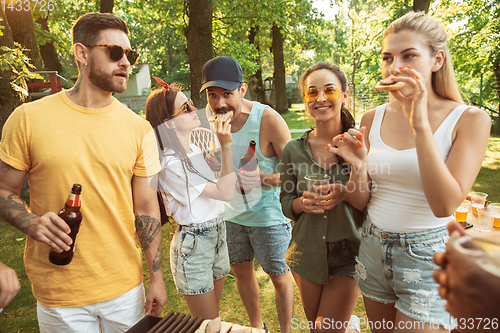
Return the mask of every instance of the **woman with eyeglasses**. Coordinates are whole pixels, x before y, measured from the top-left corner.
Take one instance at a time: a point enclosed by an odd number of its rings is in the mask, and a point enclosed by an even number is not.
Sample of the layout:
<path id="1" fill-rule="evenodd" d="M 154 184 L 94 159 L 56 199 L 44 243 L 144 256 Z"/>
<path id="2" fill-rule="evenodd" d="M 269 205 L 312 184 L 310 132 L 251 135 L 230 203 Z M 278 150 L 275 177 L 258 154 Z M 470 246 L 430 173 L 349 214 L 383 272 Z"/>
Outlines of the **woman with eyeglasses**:
<path id="1" fill-rule="evenodd" d="M 346 184 L 349 179 L 350 167 L 338 156 L 327 151 L 327 144 L 336 136 L 354 127 L 355 122 L 345 105 L 348 96 L 346 76 L 338 67 L 324 62 L 320 62 L 308 68 L 300 79 L 299 86 L 309 116 L 314 120 L 315 126 L 301 136 L 288 142 L 283 150 L 281 176 L 281 201 L 284 214 L 295 222 L 292 233 L 292 238 L 286 256 L 287 263 L 290 267 L 300 293 L 307 320 L 315 324 L 311 332 L 331 331 L 344 333 L 360 293 L 353 278 L 355 271 L 355 258 L 358 252 L 361 231 L 362 213 L 351 205 L 346 199 Z M 308 191 L 304 177 L 309 174 L 325 174 L 331 177 L 330 185 L 313 188 L 314 192 Z"/>
<path id="2" fill-rule="evenodd" d="M 383 34 L 381 58 L 382 78 L 405 83 L 401 89 L 390 91 L 392 101 L 365 113 L 361 121 L 361 132 L 351 129 L 335 138 L 329 151 L 343 156 L 358 173 L 359 185 L 353 187 L 348 196 L 357 197 L 357 208 L 367 207 L 357 265 L 356 280 L 362 294 L 370 322 L 387 324 L 372 328 L 373 332 L 388 332 L 404 330 L 408 332 L 448 332 L 454 325 L 454 321 L 445 308 L 446 301 L 438 294 L 438 285 L 431 276 L 437 267 L 433 262 L 433 254 L 444 251 L 449 238 L 446 226 L 453 219 L 453 213 L 466 197 L 480 169 L 488 145 L 491 119 L 484 111 L 464 104 L 453 72 L 452 61 L 447 45 L 447 35 L 442 25 L 435 19 L 422 12 L 411 12 L 391 23 Z"/>
<path id="3" fill-rule="evenodd" d="M 226 275 L 230 270 L 229 260 L 226 242 L 226 230 L 223 218 L 224 206 L 223 201 L 230 201 L 234 193 L 234 173 L 230 146 L 232 139 L 229 121 L 222 122 L 222 118 L 218 119 L 214 125 L 221 146 L 222 166 L 220 177 L 218 181 L 205 161 L 200 149 L 195 145 L 189 143 L 190 132 L 200 125 L 195 108 L 185 95 L 174 84 L 168 85 L 160 79 L 154 78 L 164 87 L 151 92 L 146 104 L 146 118 L 155 130 L 161 153 L 162 170 L 159 176 L 159 189 L 163 199 L 160 204 L 164 205 L 167 215 L 172 217 L 178 225 L 171 242 L 170 253 L 171 268 L 177 290 L 183 294 L 192 315 L 207 318 L 216 318 L 219 314 L 220 301 Z"/>

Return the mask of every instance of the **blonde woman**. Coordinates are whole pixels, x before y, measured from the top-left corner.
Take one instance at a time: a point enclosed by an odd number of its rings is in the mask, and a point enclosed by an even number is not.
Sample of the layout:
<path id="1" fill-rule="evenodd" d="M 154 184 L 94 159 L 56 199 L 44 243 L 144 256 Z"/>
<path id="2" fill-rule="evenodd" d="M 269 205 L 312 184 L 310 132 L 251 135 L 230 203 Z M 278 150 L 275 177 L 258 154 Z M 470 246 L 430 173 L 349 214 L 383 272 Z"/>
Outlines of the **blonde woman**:
<path id="1" fill-rule="evenodd" d="M 363 295 L 368 317 L 373 324 L 372 332 L 391 332 L 402 329 L 406 332 L 447 332 L 454 326 L 454 319 L 444 309 L 445 300 L 439 296 L 436 283 L 432 280 L 432 270 L 438 267 L 433 263 L 433 253 L 444 251 L 448 236 L 446 226 L 455 210 L 467 195 L 480 169 L 488 143 L 490 128 L 490 117 L 483 111 L 463 104 L 453 72 L 451 57 L 448 51 L 446 33 L 438 21 L 422 13 L 411 12 L 393 22 L 384 32 L 382 47 L 382 77 L 405 83 L 403 88 L 389 92 L 395 100 L 366 113 L 361 120 L 361 131 L 351 130 L 334 138 L 329 150 L 343 157 L 353 166 L 351 176 L 352 181 L 348 197 L 353 204 L 361 209 L 368 203 L 356 270 L 356 281 Z M 365 191 L 364 182 L 371 182 L 371 191 Z"/>

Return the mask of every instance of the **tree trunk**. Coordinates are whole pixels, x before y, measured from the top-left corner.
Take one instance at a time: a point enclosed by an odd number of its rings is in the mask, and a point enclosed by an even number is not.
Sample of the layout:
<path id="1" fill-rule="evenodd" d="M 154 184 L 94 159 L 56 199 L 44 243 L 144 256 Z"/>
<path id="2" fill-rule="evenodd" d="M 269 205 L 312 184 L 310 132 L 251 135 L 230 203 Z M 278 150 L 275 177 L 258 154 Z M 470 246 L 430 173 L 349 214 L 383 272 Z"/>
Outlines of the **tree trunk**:
<path id="1" fill-rule="evenodd" d="M 42 57 L 45 69 L 49 71 L 56 71 L 59 73 L 63 72 L 62 66 L 59 60 L 57 52 L 54 43 L 54 42 L 51 38 L 50 41 L 43 45 L 39 46 L 41 57 Z M 40 17 L 37 19 L 37 23 L 40 24 L 43 30 L 47 34 L 51 34 L 48 25 L 48 20 L 49 14 L 45 17 Z"/>
<path id="2" fill-rule="evenodd" d="M 187 42 L 186 52 L 188 56 L 190 68 L 191 90 L 191 98 L 196 107 L 200 108 L 205 107 L 204 102 L 199 92 L 202 85 L 202 69 L 204 64 L 209 60 L 213 58 L 212 33 L 212 13 L 213 7 L 212 0 L 189 0 L 188 8 L 189 24 L 184 30 Z"/>
<path id="3" fill-rule="evenodd" d="M 412 9 L 414 12 L 423 11 L 426 13 L 428 13 L 431 1 L 432 0 L 414 0 Z"/>
<path id="4" fill-rule="evenodd" d="M 500 53 L 499 53 L 493 64 L 493 69 L 496 80 L 496 86 L 497 94 L 499 98 L 498 112 L 495 118 L 494 119 L 494 123 L 492 127 L 492 133 L 496 134 L 500 134 Z"/>
<path id="5" fill-rule="evenodd" d="M 100 13 L 112 13 L 113 11 L 114 4 L 114 0 L 100 0 Z"/>
<path id="6" fill-rule="evenodd" d="M 175 70 L 174 65 L 173 50 L 171 45 L 171 41 L 172 37 L 170 35 L 166 35 L 168 36 L 165 36 L 167 43 L 167 50 L 168 68 L 169 72 L 173 70 Z"/>
<path id="7" fill-rule="evenodd" d="M 272 34 L 273 38 L 272 43 L 274 66 L 274 81 L 276 89 L 276 111 L 281 114 L 288 112 L 288 107 L 286 85 L 286 75 L 284 62 L 283 47 L 283 37 L 281 31 L 279 27 L 273 24 L 272 30 Z"/>
<path id="8" fill-rule="evenodd" d="M 260 45 L 255 42 L 255 38 L 260 28 L 259 26 L 252 26 L 250 29 L 248 39 L 250 44 L 255 46 L 257 50 L 256 61 L 258 65 L 258 69 L 255 74 L 249 76 L 248 82 L 250 95 L 252 99 L 263 104 L 270 104 L 266 97 L 262 75 L 262 72 L 260 56 Z"/>
<path id="9" fill-rule="evenodd" d="M 42 60 L 38 48 L 34 28 L 34 24 L 31 11 L 23 11 L 9 10 L 5 13 L 12 32 L 12 37 L 14 41 L 20 44 L 27 49 L 26 55 L 31 59 L 31 63 L 35 66 L 38 71 L 42 70 Z"/>
<path id="10" fill-rule="evenodd" d="M 22 104 L 24 100 L 24 96 L 13 89 L 10 84 L 10 78 L 12 73 L 9 69 L 4 71 L 0 71 L 0 136 L 1 136 L 3 127 L 7 119 L 15 108 Z M 14 41 L 9 23 L 1 5 L 0 8 L 0 18 L 2 19 L 1 23 L 3 27 L 3 35 L 0 34 L 0 46 L 6 46 L 12 49 L 15 48 Z M 23 198 L 29 198 L 29 189 L 28 182 L 26 177 L 22 186 L 20 193 Z M 0 50 L 0 54 L 5 53 Z"/>
<path id="11" fill-rule="evenodd" d="M 17 106 L 21 105 L 24 100 L 22 95 L 13 90 L 10 84 L 10 80 L 12 73 L 10 70 L 0 71 L 0 134 L 1 136 L 1 131 L 5 122 L 11 113 Z M 0 34 L 0 46 L 6 46 L 12 49 L 15 48 L 11 30 L 9 24 L 2 7 L 0 5 L 0 16 L 3 20 L 1 22 L 4 27 L 3 32 L 3 36 Z M 5 53 L 0 50 L 0 54 Z"/>

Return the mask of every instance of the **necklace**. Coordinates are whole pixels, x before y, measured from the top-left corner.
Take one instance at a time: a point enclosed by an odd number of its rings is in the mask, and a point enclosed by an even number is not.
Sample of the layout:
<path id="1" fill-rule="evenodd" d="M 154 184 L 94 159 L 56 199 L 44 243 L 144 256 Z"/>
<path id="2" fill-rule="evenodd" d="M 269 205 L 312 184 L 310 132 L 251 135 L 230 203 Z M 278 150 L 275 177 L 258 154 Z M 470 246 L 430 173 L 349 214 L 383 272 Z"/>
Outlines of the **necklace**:
<path id="1" fill-rule="evenodd" d="M 312 141 L 313 145 L 312 143 L 314 150 L 318 153 L 316 154 L 320 154 L 318 155 L 324 158 L 322 159 L 332 159 L 336 157 L 336 154 L 332 155 L 334 156 L 328 157 L 327 157 L 321 154 L 318 150 L 315 144 L 315 136 L 313 132 L 310 133 L 313 135 L 313 139 Z"/>

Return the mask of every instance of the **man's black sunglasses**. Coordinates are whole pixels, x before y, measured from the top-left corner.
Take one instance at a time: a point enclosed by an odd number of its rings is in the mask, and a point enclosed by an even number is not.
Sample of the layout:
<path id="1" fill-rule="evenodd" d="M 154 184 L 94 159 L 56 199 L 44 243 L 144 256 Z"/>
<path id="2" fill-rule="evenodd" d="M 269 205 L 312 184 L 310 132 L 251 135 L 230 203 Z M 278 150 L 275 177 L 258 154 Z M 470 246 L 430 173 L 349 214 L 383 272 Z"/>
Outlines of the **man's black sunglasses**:
<path id="1" fill-rule="evenodd" d="M 106 47 L 108 51 L 108 55 L 110 59 L 116 62 L 122 59 L 124 52 L 126 56 L 128 61 L 129 61 L 130 65 L 135 65 L 138 59 L 139 55 L 139 53 L 133 50 L 127 50 L 117 45 L 109 45 L 104 44 L 100 45 L 84 45 L 87 47 Z"/>

